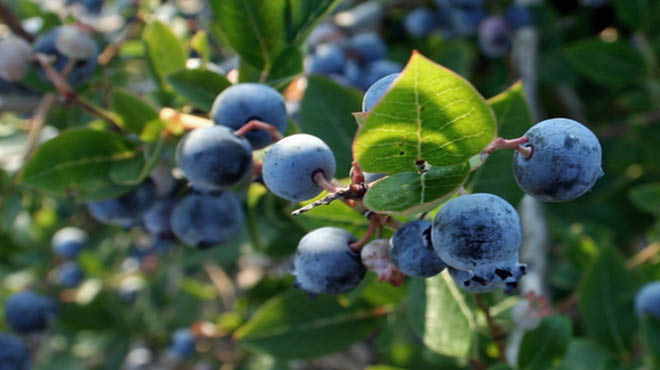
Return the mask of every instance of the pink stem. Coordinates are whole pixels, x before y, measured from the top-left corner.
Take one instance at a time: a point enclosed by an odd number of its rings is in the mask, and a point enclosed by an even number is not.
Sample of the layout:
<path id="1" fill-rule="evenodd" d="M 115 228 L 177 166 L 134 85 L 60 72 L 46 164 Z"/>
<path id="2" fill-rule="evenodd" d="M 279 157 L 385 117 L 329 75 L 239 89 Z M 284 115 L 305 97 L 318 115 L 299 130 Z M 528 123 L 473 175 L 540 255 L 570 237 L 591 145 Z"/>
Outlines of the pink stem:
<path id="1" fill-rule="evenodd" d="M 512 149 L 517 151 L 522 154 L 524 158 L 531 158 L 533 151 L 532 147 L 522 145 L 528 142 L 528 138 L 524 136 L 518 138 L 512 139 L 506 139 L 499 137 L 492 141 L 482 152 L 483 154 L 487 154 L 489 155 L 499 150 L 506 149 Z"/>
<path id="2" fill-rule="evenodd" d="M 327 191 L 331 193 L 333 193 L 337 192 L 337 187 L 331 182 L 325 179 L 323 171 L 319 170 L 314 173 L 312 177 L 313 181 Z"/>
<path id="3" fill-rule="evenodd" d="M 360 250 L 368 241 L 376 228 L 377 224 L 378 224 L 377 217 L 373 216 L 369 218 L 370 222 L 369 227 L 367 231 L 362 237 L 362 238 L 357 241 L 352 243 L 349 245 L 352 250 L 357 253 L 360 251 Z"/>
<path id="4" fill-rule="evenodd" d="M 257 120 L 250 120 L 240 128 L 233 133 L 238 136 L 243 136 L 247 133 L 254 130 L 260 130 L 268 132 L 273 139 L 274 143 L 282 139 L 282 134 L 278 132 L 276 126 Z"/>

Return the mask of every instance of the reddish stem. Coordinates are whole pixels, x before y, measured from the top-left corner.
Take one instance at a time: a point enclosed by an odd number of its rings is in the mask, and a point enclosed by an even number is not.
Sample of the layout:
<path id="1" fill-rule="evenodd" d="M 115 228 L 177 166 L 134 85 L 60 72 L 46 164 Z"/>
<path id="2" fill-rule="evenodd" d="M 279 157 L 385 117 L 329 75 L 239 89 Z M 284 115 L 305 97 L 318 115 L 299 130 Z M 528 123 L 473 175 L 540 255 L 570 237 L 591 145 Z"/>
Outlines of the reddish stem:
<path id="1" fill-rule="evenodd" d="M 366 244 L 375 230 L 379 223 L 377 215 L 371 214 L 369 218 L 370 222 L 367 232 L 358 240 L 354 242 L 349 245 L 354 252 L 359 253 L 361 248 Z"/>
<path id="2" fill-rule="evenodd" d="M 483 300 L 482 294 L 475 294 L 475 300 L 477 305 L 484 313 L 486 318 L 487 324 L 491 331 L 491 335 L 498 349 L 498 358 L 500 362 L 506 363 L 504 342 L 503 344 L 504 334 L 500 326 L 496 324 L 490 312 L 489 308 Z"/>
<path id="3" fill-rule="evenodd" d="M 75 97 L 76 93 L 62 74 L 57 71 L 50 63 L 49 57 L 41 53 L 37 53 L 34 57 L 41 65 L 45 72 L 47 77 L 51 81 L 58 92 L 58 94 L 66 100 L 71 100 Z M 69 65 L 65 66 L 69 68 Z"/>
<path id="4" fill-rule="evenodd" d="M 282 135 L 275 126 L 258 120 L 250 120 L 240 128 L 233 133 L 238 136 L 243 136 L 249 132 L 256 130 L 260 130 L 268 132 L 272 138 L 275 143 L 281 139 L 282 139 Z"/>
<path id="5" fill-rule="evenodd" d="M 35 40 L 35 37 L 24 29 L 21 22 L 5 4 L 0 0 L 0 18 L 9 28 L 12 32 L 22 38 L 31 43 Z"/>
<path id="6" fill-rule="evenodd" d="M 353 161 L 352 166 L 350 171 L 350 175 L 352 184 L 359 184 L 364 183 L 365 180 L 363 171 L 361 169 L 357 161 Z"/>
<path id="7" fill-rule="evenodd" d="M 327 180 L 324 176 L 324 175 L 323 171 L 319 170 L 313 174 L 312 178 L 315 183 L 330 193 L 334 193 L 337 192 L 337 187 L 331 182 Z"/>
<path id="8" fill-rule="evenodd" d="M 528 138 L 524 136 L 514 139 L 506 139 L 499 137 L 492 141 L 481 153 L 490 155 L 496 151 L 504 149 L 512 149 L 517 151 L 522 154 L 524 158 L 529 158 L 533 155 L 533 150 L 531 146 L 524 146 L 522 145 L 528 142 Z"/>

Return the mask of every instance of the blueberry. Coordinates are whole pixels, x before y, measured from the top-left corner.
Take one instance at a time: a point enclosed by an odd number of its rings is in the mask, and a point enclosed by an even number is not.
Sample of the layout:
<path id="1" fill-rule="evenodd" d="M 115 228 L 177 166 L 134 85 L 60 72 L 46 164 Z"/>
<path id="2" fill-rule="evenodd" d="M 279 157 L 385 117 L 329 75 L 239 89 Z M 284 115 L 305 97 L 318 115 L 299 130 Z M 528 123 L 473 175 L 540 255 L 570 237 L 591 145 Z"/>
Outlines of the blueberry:
<path id="1" fill-rule="evenodd" d="M 342 48 L 336 44 L 321 44 L 316 49 L 315 53 L 308 58 L 307 69 L 308 73 L 329 74 L 337 74 L 342 72 L 346 60 L 346 56 Z"/>
<path id="2" fill-rule="evenodd" d="M 74 259 L 82 249 L 87 241 L 87 234 L 81 229 L 74 227 L 66 227 L 57 231 L 52 238 L 52 247 L 55 254 L 66 259 Z"/>
<path id="3" fill-rule="evenodd" d="M 210 126 L 196 129 L 188 133 L 177 145 L 176 156 L 177 163 L 183 172 L 185 177 L 190 181 L 193 187 L 203 190 L 217 190 L 234 185 L 247 177 L 252 167 L 252 152 L 251 147 L 246 138 L 236 136 L 230 128 L 223 126 Z"/>
<path id="4" fill-rule="evenodd" d="M 493 58 L 505 55 L 509 50 L 511 46 L 511 38 L 510 31 L 506 22 L 501 16 L 489 16 L 480 23 L 479 28 L 479 44 L 482 51 L 487 57 Z"/>
<path id="5" fill-rule="evenodd" d="M 314 136 L 306 134 L 295 134 L 279 141 L 272 146 L 264 158 L 262 172 L 265 184 L 270 191 L 279 196 L 288 200 L 296 202 L 313 198 L 323 190 L 312 178 L 317 172 L 321 171 L 326 180 L 330 181 L 334 177 L 336 169 L 335 157 L 329 147 L 320 139 Z"/>
<path id="6" fill-rule="evenodd" d="M 172 336 L 172 343 L 170 349 L 171 352 L 175 357 L 183 359 L 183 358 L 187 358 L 194 354 L 195 350 L 195 339 L 192 333 L 189 329 L 183 328 L 175 331 Z"/>
<path id="7" fill-rule="evenodd" d="M 363 62 L 371 62 L 385 58 L 387 54 L 387 46 L 380 36 L 375 33 L 361 33 L 352 37 L 348 40 L 346 45 L 348 53 Z"/>
<path id="8" fill-rule="evenodd" d="M 159 237 L 169 238 L 173 236 L 170 224 L 170 216 L 175 203 L 175 200 L 171 198 L 166 198 L 158 200 L 144 215 L 143 220 L 144 228 L 151 234 L 154 236 Z"/>
<path id="9" fill-rule="evenodd" d="M 240 200 L 231 191 L 224 191 L 219 195 L 190 193 L 177 202 L 172 212 L 170 221 L 173 232 L 182 242 L 190 246 L 201 248 L 206 248 L 225 243 L 239 234 L 243 225 L 244 218 Z"/>
<path id="10" fill-rule="evenodd" d="M 57 48 L 56 43 L 63 27 L 58 27 L 41 36 L 35 41 L 34 48 L 35 53 L 41 53 L 53 57 L 53 65 L 56 70 L 62 72 L 69 63 L 70 58 L 62 54 Z M 70 84 L 76 86 L 86 82 L 92 76 L 96 69 L 97 62 L 98 49 L 94 43 L 94 48 L 91 55 L 83 59 L 75 59 L 73 68 L 68 74 L 67 79 Z M 48 80 L 43 70 L 39 67 L 41 71 L 41 75 L 44 80 Z"/>
<path id="11" fill-rule="evenodd" d="M 28 334 L 41 332 L 46 329 L 50 321 L 54 318 L 56 309 L 55 303 L 50 299 L 37 294 L 31 291 L 24 291 L 13 294 L 6 299 L 4 306 L 5 319 L 10 328 L 15 332 L 19 334 Z"/>
<path id="12" fill-rule="evenodd" d="M 511 28 L 516 29 L 526 26 L 530 25 L 534 22 L 534 17 L 531 11 L 526 6 L 516 5 L 515 4 L 508 7 L 505 12 L 504 16 L 507 22 Z"/>
<path id="13" fill-rule="evenodd" d="M 76 288 L 81 282 L 84 278 L 84 274 L 82 270 L 78 264 L 72 261 L 69 261 L 59 266 L 56 270 L 56 277 L 57 283 L 61 286 L 65 288 Z"/>
<path id="14" fill-rule="evenodd" d="M 532 154 L 530 158 L 526 158 L 517 152 L 514 155 L 513 171 L 518 185 L 528 194 L 543 201 L 556 202 L 569 201 L 577 198 L 589 191 L 595 183 L 603 174 L 601 166 L 601 146 L 596 136 L 588 128 L 577 122 L 566 118 L 555 118 L 540 122 L 528 130 L 524 136 L 528 138 L 528 143 L 523 144 L 532 148 Z"/>
<path id="15" fill-rule="evenodd" d="M 312 294 L 338 294 L 347 292 L 353 289 L 360 283 L 366 272 L 359 255 L 352 251 L 349 245 L 357 239 L 347 231 L 334 227 L 323 227 L 307 233 L 300 241 L 294 259 L 294 273 L 296 277 L 295 285 L 302 290 Z"/>
<path id="16" fill-rule="evenodd" d="M 17 37 L 10 36 L 0 41 L 0 78 L 9 82 L 14 82 L 19 80 L 24 76 L 28 69 L 32 56 L 32 47 L 25 41 Z"/>
<path id="17" fill-rule="evenodd" d="M 306 39 L 306 43 L 311 50 L 318 46 L 325 43 L 332 42 L 339 39 L 343 38 L 343 33 L 339 27 L 331 23 L 320 23 L 315 27 Z"/>
<path id="18" fill-rule="evenodd" d="M 393 73 L 381 78 L 369 87 L 365 93 L 362 103 L 362 111 L 364 112 L 371 111 L 372 109 L 380 100 L 385 94 L 393 82 L 399 75 L 399 73 Z"/>
<path id="19" fill-rule="evenodd" d="M 365 90 L 382 78 L 392 74 L 398 73 L 402 70 L 402 66 L 398 63 L 388 60 L 379 60 L 369 64 L 366 68 L 366 74 L 364 77 L 363 81 L 365 85 L 360 87 Z"/>
<path id="20" fill-rule="evenodd" d="M 24 343 L 17 338 L 11 335 L 3 333 L 0 333 L 0 369 L 5 370 L 29 370 L 31 367 L 31 363 L 28 350 Z"/>
<path id="21" fill-rule="evenodd" d="M 461 270 L 472 270 L 480 265 L 506 261 L 518 252 L 522 241 L 522 227 L 520 219 L 515 209 L 506 201 L 496 195 L 481 193 L 468 195 L 463 195 L 449 201 L 439 210 L 434 219 L 432 229 L 432 242 L 437 254 L 448 265 Z"/>
<path id="22" fill-rule="evenodd" d="M 637 315 L 641 317 L 645 314 L 650 315 L 655 318 L 660 319 L 660 281 L 653 281 L 655 282 L 648 283 L 641 288 L 636 295 L 635 300 L 635 306 Z"/>
<path id="23" fill-rule="evenodd" d="M 364 90 L 370 86 L 366 78 L 366 67 L 354 60 L 348 60 L 344 66 L 343 75 L 348 83 L 349 84 Z"/>
<path id="24" fill-rule="evenodd" d="M 16 91 L 20 89 L 20 85 L 14 82 L 8 81 L 0 77 L 0 94 L 8 94 Z"/>
<path id="25" fill-rule="evenodd" d="M 241 83 L 230 87 L 222 91 L 215 100 L 211 112 L 211 116 L 215 124 L 226 126 L 235 131 L 251 120 L 258 120 L 275 126 L 279 132 L 285 132 L 287 124 L 287 115 L 284 100 L 281 94 L 269 86 L 255 83 Z M 272 143 L 272 138 L 267 132 L 260 130 L 249 131 L 245 136 L 250 143 L 253 149 L 260 149 Z"/>
<path id="26" fill-rule="evenodd" d="M 93 218 L 100 222 L 107 224 L 124 227 L 130 227 L 134 226 L 140 222 L 143 215 L 156 201 L 156 188 L 151 180 L 147 180 L 131 191 L 118 198 L 87 203 L 88 209 Z"/>
<path id="27" fill-rule="evenodd" d="M 428 35 L 433 29 L 437 23 L 437 18 L 435 12 L 427 8 L 415 8 L 406 15 L 403 22 L 404 28 L 409 35 L 420 38 Z"/>
<path id="28" fill-rule="evenodd" d="M 143 287 L 143 283 L 138 277 L 134 276 L 130 276 L 123 279 L 120 283 L 118 291 L 119 299 L 124 303 L 129 304 L 133 304 L 137 300 L 139 292 Z"/>
<path id="29" fill-rule="evenodd" d="M 431 231 L 432 223 L 425 220 L 417 220 L 405 224 L 398 229 L 390 239 L 389 249 L 391 258 L 394 265 L 406 275 L 414 277 L 425 278 L 438 275 L 446 266 L 436 253 L 433 247 L 431 239 Z"/>
<path id="30" fill-rule="evenodd" d="M 78 3 L 85 7 L 88 13 L 96 14 L 100 13 L 104 4 L 104 0 L 68 0 L 67 3 L 68 4 Z"/>
<path id="31" fill-rule="evenodd" d="M 450 12 L 449 17 L 452 32 L 459 37 L 466 37 L 474 35 L 477 31 L 481 23 L 487 16 L 485 11 L 479 7 L 475 7 L 473 8 L 455 8 Z"/>

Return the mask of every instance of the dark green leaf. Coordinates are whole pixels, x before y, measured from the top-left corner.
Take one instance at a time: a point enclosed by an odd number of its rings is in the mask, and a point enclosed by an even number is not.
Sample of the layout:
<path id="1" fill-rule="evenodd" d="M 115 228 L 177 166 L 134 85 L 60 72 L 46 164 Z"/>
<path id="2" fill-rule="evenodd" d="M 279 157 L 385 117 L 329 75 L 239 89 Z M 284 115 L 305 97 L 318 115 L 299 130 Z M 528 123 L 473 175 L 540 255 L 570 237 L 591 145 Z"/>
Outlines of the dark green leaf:
<path id="1" fill-rule="evenodd" d="M 224 76 L 212 71 L 204 69 L 186 69 L 170 74 L 167 78 L 167 80 L 177 93 L 202 110 L 209 112 L 216 97 L 221 92 L 232 84 Z"/>
<path id="2" fill-rule="evenodd" d="M 244 345 L 270 354 L 278 358 L 302 358 L 313 357 L 342 350 L 351 344 L 368 336 L 382 323 L 382 319 L 387 310 L 357 304 L 346 308 L 339 304 L 337 297 L 326 295 L 310 298 L 305 293 L 295 290 L 291 290 L 269 300 L 255 313 L 251 320 L 235 333 L 235 338 Z"/>
<path id="3" fill-rule="evenodd" d="M 630 348 L 637 325 L 637 321 L 633 306 L 633 299 L 635 292 L 635 286 L 631 274 L 626 268 L 620 255 L 612 247 L 604 247 L 591 267 L 583 277 L 579 291 L 580 295 L 579 308 L 582 320 L 590 337 L 594 339 L 616 351 L 625 352 Z"/>
<path id="4" fill-rule="evenodd" d="M 341 1 L 339 0 L 286 0 L 286 35 L 287 43 L 297 45 L 301 44 L 319 20 L 335 8 Z"/>
<path id="5" fill-rule="evenodd" d="M 617 18 L 631 28 L 636 29 L 643 28 L 647 23 L 649 7 L 649 0 L 614 0 L 613 3 Z"/>
<path id="6" fill-rule="evenodd" d="M 554 368 L 565 355 L 571 337 L 572 329 L 570 320 L 562 316 L 554 315 L 543 319 L 539 327 L 526 333 L 522 340 L 518 357 L 518 365 L 521 370 L 537 370 Z"/>
<path id="7" fill-rule="evenodd" d="M 352 113 L 360 110 L 362 94 L 357 90 L 339 85 L 330 79 L 322 76 L 309 76 L 308 85 L 300 109 L 300 124 L 302 131 L 316 136 L 324 140 L 332 149 L 337 161 L 337 178 L 343 178 L 348 176 L 352 160 L 351 149 L 353 138 L 357 129 L 357 125 L 352 117 Z"/>
<path id="8" fill-rule="evenodd" d="M 648 183 L 646 184 L 636 186 L 628 192 L 628 196 L 633 203 L 640 209 L 650 213 L 660 213 L 660 183 Z"/>
<path id="9" fill-rule="evenodd" d="M 157 76 L 163 78 L 177 71 L 184 69 L 188 55 L 185 45 L 182 42 L 170 29 L 167 25 L 157 20 L 147 24 L 143 32 L 142 38 L 146 45 L 148 53 L 149 61 Z"/>
<path id="10" fill-rule="evenodd" d="M 646 315 L 642 320 L 642 334 L 645 347 L 646 351 L 653 361 L 656 366 L 660 366 L 660 319 L 656 318 Z"/>
<path id="11" fill-rule="evenodd" d="M 148 175 L 162 157 L 162 153 L 164 141 L 163 136 L 157 140 L 147 144 L 141 154 L 136 155 L 133 159 L 113 164 L 110 174 L 111 180 L 119 184 L 128 185 L 139 185 Z"/>
<path id="12" fill-rule="evenodd" d="M 158 112 L 150 105 L 146 103 L 141 99 L 126 91 L 120 90 L 114 90 L 111 99 L 111 109 L 121 117 L 123 128 L 132 133 L 141 134 L 148 123 L 159 118 Z"/>
<path id="13" fill-rule="evenodd" d="M 576 42 L 566 47 L 565 52 L 570 63 L 586 78 L 596 83 L 602 84 L 607 86 L 616 87 L 631 85 L 643 81 L 646 75 L 646 67 L 642 58 L 638 51 L 627 43 L 621 41 L 609 42 L 605 42 L 598 39 L 586 40 Z"/>
<path id="14" fill-rule="evenodd" d="M 586 369 L 595 370 L 614 370 L 616 362 L 613 355 L 604 348 L 589 340 L 580 338 L 576 338 L 571 340 L 565 357 L 559 369 L 562 370 L 582 370 Z"/>

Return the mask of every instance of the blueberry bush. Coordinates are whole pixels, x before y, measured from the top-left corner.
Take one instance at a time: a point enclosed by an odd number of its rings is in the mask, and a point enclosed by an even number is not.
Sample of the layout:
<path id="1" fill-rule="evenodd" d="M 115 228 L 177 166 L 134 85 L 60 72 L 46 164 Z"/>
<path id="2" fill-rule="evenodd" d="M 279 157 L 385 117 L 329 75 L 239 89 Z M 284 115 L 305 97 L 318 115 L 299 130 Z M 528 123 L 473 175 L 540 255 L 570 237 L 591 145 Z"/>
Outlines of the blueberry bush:
<path id="1" fill-rule="evenodd" d="M 660 2 L 647 0 L 0 0 L 0 369 L 242 369 L 497 370 L 660 369 L 660 112 Z"/>

